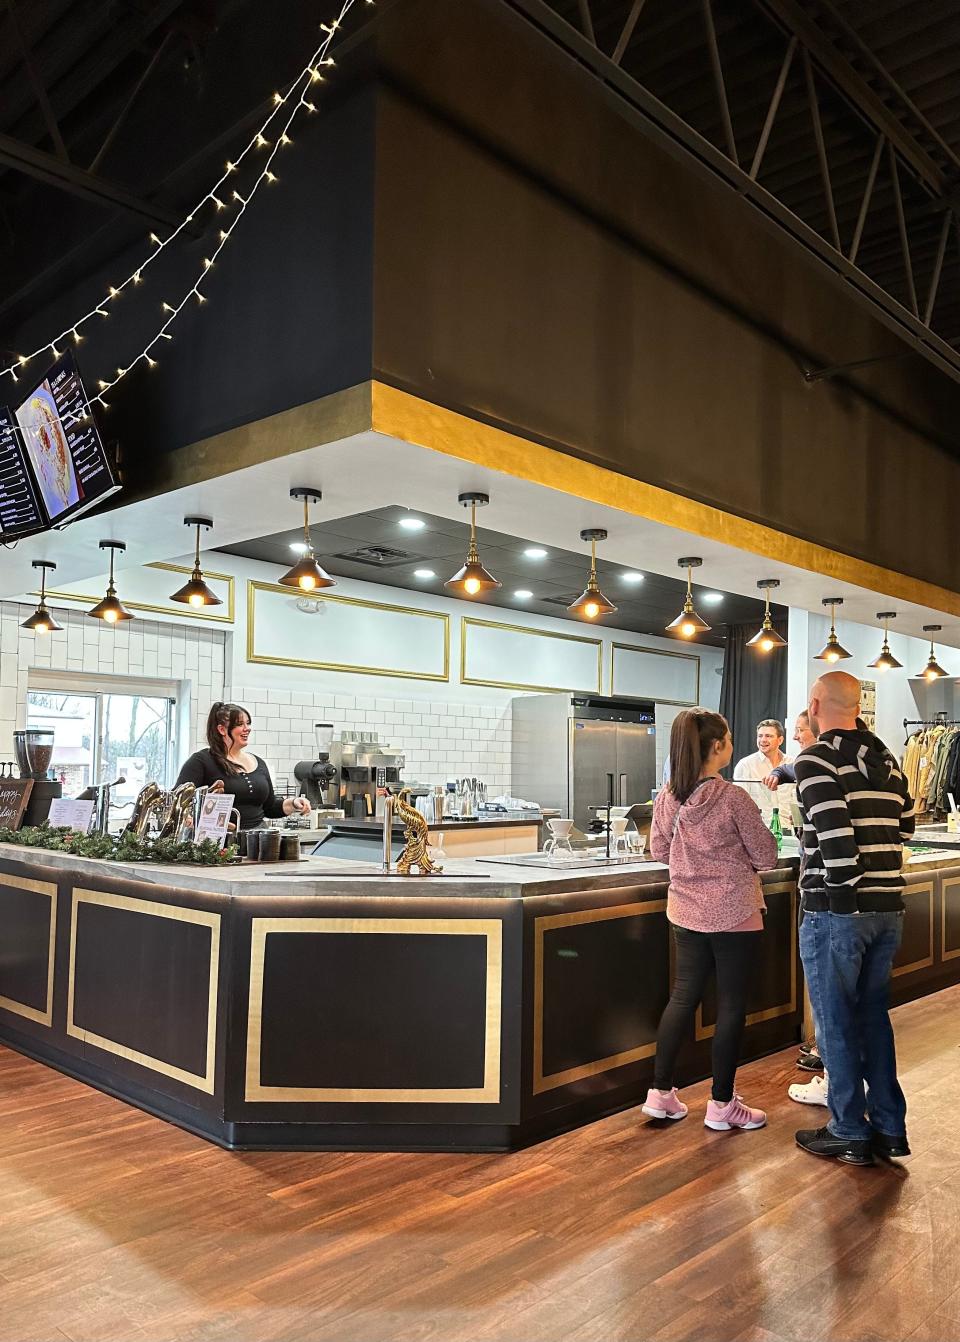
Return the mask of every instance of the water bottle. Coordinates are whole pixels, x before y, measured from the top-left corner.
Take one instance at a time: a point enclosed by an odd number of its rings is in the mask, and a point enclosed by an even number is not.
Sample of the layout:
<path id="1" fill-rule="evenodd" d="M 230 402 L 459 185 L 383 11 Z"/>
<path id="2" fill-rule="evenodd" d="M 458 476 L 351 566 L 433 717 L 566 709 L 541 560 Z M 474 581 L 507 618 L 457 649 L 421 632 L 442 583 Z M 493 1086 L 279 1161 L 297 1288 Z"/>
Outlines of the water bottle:
<path id="1" fill-rule="evenodd" d="M 779 808 L 775 806 L 772 811 L 769 827 L 776 840 L 778 854 L 782 853 L 783 843 L 783 832 L 779 812 Z"/>

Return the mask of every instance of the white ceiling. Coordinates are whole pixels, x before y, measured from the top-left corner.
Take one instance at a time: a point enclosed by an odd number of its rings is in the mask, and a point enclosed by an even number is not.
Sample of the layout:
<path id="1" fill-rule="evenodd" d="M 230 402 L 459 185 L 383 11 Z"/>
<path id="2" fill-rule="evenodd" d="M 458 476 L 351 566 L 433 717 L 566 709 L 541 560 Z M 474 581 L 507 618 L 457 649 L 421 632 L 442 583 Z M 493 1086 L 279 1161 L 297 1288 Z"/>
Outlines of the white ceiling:
<path id="1" fill-rule="evenodd" d="M 820 613 L 824 596 L 844 597 L 842 619 L 871 625 L 878 610 L 897 610 L 896 631 L 921 637 L 923 624 L 943 624 L 937 642 L 960 648 L 960 620 L 932 609 L 892 600 L 883 593 L 838 582 L 716 542 L 487 469 L 370 431 L 237 471 L 163 496 L 124 504 L 99 517 L 79 519 L 63 531 L 28 538 L 5 550 L 0 575 L 0 596 L 13 597 L 36 587 L 31 559 L 52 559 L 60 566 L 51 586 L 102 574 L 107 567 L 96 543 L 102 538 L 126 541 L 127 554 L 117 568 L 184 557 L 192 539 L 182 526 L 185 514 L 206 514 L 215 520 L 215 530 L 203 540 L 205 550 L 271 534 L 294 526 L 302 514 L 289 496 L 291 486 L 306 485 L 323 489 L 323 501 L 311 511 L 316 520 L 329 520 L 395 504 L 462 521 L 459 492 L 482 489 L 492 499 L 482 518 L 483 526 L 548 546 L 577 549 L 581 528 L 604 527 L 610 533 L 601 550 L 606 559 L 672 577 L 678 576 L 677 559 L 690 555 L 703 556 L 704 564 L 696 575 L 697 584 L 756 597 L 758 578 L 778 578 L 782 585 L 771 597 L 779 603 Z"/>

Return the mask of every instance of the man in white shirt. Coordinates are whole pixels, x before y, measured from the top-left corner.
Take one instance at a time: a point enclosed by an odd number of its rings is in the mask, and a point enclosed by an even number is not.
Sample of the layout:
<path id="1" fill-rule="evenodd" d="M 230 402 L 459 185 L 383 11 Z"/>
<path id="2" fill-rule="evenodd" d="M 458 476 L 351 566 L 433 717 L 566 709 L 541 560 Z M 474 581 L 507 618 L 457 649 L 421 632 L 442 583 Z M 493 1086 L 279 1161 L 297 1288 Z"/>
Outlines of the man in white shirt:
<path id="1" fill-rule="evenodd" d="M 756 737 L 758 749 L 756 753 L 743 758 L 737 762 L 734 771 L 734 782 L 745 783 L 745 789 L 760 809 L 765 821 L 769 824 L 775 806 L 782 807 L 787 800 L 785 796 L 779 799 L 764 783 L 774 769 L 793 762 L 781 750 L 785 737 L 785 732 L 781 723 L 773 719 L 765 719 L 758 724 Z M 789 827 L 789 813 L 785 821 Z"/>

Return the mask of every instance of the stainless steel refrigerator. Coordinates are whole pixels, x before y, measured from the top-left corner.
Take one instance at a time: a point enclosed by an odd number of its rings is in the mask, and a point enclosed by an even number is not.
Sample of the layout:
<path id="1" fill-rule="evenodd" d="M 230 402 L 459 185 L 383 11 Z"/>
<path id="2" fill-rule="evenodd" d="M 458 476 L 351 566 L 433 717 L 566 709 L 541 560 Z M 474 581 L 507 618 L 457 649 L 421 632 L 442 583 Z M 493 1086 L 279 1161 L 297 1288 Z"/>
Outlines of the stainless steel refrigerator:
<path id="1" fill-rule="evenodd" d="M 614 804 L 627 806 L 649 800 L 656 781 L 655 704 L 642 700 L 561 694 L 519 696 L 512 701 L 511 789 L 515 795 L 561 811 L 562 815 L 572 817 L 578 829 L 585 830 L 597 811 L 589 809 L 605 806 L 612 786 Z"/>

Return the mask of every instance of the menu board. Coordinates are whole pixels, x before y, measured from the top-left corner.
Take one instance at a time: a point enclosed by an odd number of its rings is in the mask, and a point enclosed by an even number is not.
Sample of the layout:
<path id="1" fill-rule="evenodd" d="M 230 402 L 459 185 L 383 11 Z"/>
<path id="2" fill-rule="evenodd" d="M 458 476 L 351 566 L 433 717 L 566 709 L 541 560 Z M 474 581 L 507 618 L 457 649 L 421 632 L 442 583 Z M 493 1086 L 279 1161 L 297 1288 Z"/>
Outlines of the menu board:
<path id="1" fill-rule="evenodd" d="M 0 827 L 15 830 L 19 827 L 33 788 L 33 779 L 16 779 L 4 778 L 0 783 Z"/>
<path id="2" fill-rule="evenodd" d="M 18 426 L 12 411 L 0 406 L 0 537 L 11 539 L 45 530 L 47 521 L 30 468 L 25 458 Z"/>
<path id="3" fill-rule="evenodd" d="M 68 353 L 61 357 L 16 409 L 16 418 L 21 432 L 24 451 L 29 462 L 50 525 L 57 526 L 85 511 L 118 489 L 92 413 L 88 409 L 84 390 L 72 355 Z"/>

